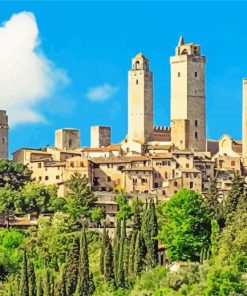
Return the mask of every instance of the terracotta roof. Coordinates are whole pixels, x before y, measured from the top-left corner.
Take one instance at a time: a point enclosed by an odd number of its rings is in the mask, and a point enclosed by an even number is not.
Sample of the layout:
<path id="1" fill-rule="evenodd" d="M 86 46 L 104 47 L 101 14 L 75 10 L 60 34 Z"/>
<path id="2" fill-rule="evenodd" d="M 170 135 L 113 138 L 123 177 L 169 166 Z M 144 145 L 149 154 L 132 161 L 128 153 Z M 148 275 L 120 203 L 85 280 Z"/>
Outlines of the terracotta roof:
<path id="1" fill-rule="evenodd" d="M 162 154 L 157 154 L 151 157 L 153 159 L 172 159 L 173 157 L 172 153 L 164 153 Z"/>
<path id="2" fill-rule="evenodd" d="M 121 149 L 121 145 L 117 144 L 113 144 L 111 145 L 110 145 L 106 147 L 87 147 L 82 149 L 81 151 L 83 152 L 87 152 L 102 151 L 102 152 L 107 151 L 119 151 Z"/>
<path id="3" fill-rule="evenodd" d="M 146 156 L 130 156 L 128 157 L 95 157 L 91 159 L 91 161 L 98 164 L 102 163 L 130 163 L 136 161 L 144 161 L 150 159 Z"/>
<path id="4" fill-rule="evenodd" d="M 66 162 L 51 162 L 49 163 L 45 163 L 44 166 L 47 167 L 54 167 L 65 166 L 66 164 Z"/>
<path id="5" fill-rule="evenodd" d="M 122 170 L 124 171 L 151 171 L 155 170 L 151 167 L 130 167 L 132 168 L 126 168 Z"/>

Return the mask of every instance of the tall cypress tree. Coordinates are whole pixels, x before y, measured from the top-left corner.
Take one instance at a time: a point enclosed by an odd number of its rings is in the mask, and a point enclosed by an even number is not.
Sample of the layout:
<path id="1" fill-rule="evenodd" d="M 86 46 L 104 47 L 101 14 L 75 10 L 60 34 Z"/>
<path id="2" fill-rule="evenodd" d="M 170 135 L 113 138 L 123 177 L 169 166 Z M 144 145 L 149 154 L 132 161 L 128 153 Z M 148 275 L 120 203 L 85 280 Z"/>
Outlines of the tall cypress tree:
<path id="1" fill-rule="evenodd" d="M 106 229 L 106 223 L 104 223 L 104 225 L 102 237 L 101 249 L 100 256 L 100 271 L 103 276 L 104 274 L 104 268 L 105 264 L 104 261 L 106 249 L 108 242 L 108 237 Z"/>
<path id="2" fill-rule="evenodd" d="M 107 283 L 112 284 L 114 285 L 115 281 L 114 271 L 113 258 L 113 250 L 112 245 L 110 240 L 108 240 L 108 241 L 105 252 L 104 265 L 104 273 L 105 279 Z"/>
<path id="3" fill-rule="evenodd" d="M 121 223 L 119 219 L 117 219 L 117 222 L 115 232 L 113 244 L 114 256 L 114 267 L 115 283 L 118 284 L 118 283 L 119 259 L 120 244 L 121 230 Z"/>
<path id="4" fill-rule="evenodd" d="M 37 296 L 43 296 L 44 294 L 43 284 L 42 279 L 43 278 L 39 277 L 37 289 Z"/>
<path id="5" fill-rule="evenodd" d="M 43 288 L 44 294 L 44 296 L 51 296 L 51 292 L 50 281 L 50 272 L 47 270 L 45 270 L 44 284 Z"/>
<path id="6" fill-rule="evenodd" d="M 142 235 L 144 239 L 146 250 L 146 264 L 148 268 L 153 268 L 157 265 L 158 259 L 158 242 L 156 238 L 158 233 L 158 227 L 157 218 L 155 210 L 155 206 L 153 198 L 151 198 L 143 216 L 142 231 Z"/>
<path id="7" fill-rule="evenodd" d="M 29 292 L 29 296 L 36 296 L 37 293 L 36 280 L 35 272 L 33 264 L 30 260 L 28 263 L 28 278 Z"/>
<path id="8" fill-rule="evenodd" d="M 144 266 L 144 262 L 145 252 L 146 254 L 145 250 L 144 239 L 143 239 L 141 231 L 139 231 L 137 232 L 135 248 L 134 266 L 134 272 L 136 275 L 140 275 L 143 270 Z"/>
<path id="9" fill-rule="evenodd" d="M 143 204 L 139 201 L 138 196 L 137 199 L 136 203 L 134 207 L 133 224 L 133 229 L 136 230 L 140 230 L 141 228 L 142 220 L 141 216 Z"/>
<path id="10" fill-rule="evenodd" d="M 119 245 L 119 250 L 118 267 L 118 284 L 117 282 L 118 287 L 120 287 L 125 288 L 126 284 L 125 281 L 125 277 L 124 260 L 125 240 L 126 236 L 126 223 L 125 219 L 122 220 L 122 224 L 121 235 Z"/>
<path id="11" fill-rule="evenodd" d="M 66 293 L 67 295 L 71 295 L 75 294 L 78 277 L 79 268 L 80 250 L 80 242 L 79 238 L 76 237 L 73 241 L 73 242 L 69 250 L 67 255 L 65 267 L 63 272 L 64 272 L 65 279 Z"/>
<path id="12" fill-rule="evenodd" d="M 83 224 L 80 245 L 80 253 L 79 270 L 79 274 L 76 291 L 76 295 L 81 296 L 91 296 L 92 294 L 92 285 L 93 285 L 91 277 L 90 279 L 89 267 L 88 248 L 85 227 Z"/>
<path id="13" fill-rule="evenodd" d="M 23 296 L 29 296 L 29 288 L 28 267 L 28 263 L 27 254 L 26 250 L 24 250 L 22 266 L 21 278 L 20 291 L 20 295 Z"/>
<path id="14" fill-rule="evenodd" d="M 129 258 L 129 267 L 128 272 L 129 274 L 133 274 L 134 272 L 135 253 L 136 246 L 136 242 L 138 230 L 134 230 L 133 232 L 132 230 L 130 243 Z"/>

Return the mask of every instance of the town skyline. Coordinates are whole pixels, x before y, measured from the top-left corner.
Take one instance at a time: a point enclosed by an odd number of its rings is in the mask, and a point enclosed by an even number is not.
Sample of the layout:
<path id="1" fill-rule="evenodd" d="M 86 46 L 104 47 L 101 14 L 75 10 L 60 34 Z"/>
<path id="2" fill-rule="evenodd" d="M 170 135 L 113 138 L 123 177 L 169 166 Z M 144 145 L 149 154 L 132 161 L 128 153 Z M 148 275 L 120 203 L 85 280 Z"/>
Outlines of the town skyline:
<path id="1" fill-rule="evenodd" d="M 35 17 L 38 28 L 40 43 L 39 48 L 48 59 L 53 62 L 56 68 L 64 70 L 67 80 L 60 90 L 53 93 L 51 98 L 47 98 L 34 105 L 34 110 L 44 118 L 46 122 L 27 123 L 10 127 L 10 153 L 21 147 L 41 147 L 48 144 L 53 145 L 53 136 L 56 129 L 67 127 L 77 128 L 81 129 L 81 146 L 89 146 L 90 134 L 90 125 L 104 125 L 112 127 L 112 142 L 117 143 L 124 138 L 127 133 L 127 72 L 130 68 L 132 59 L 140 50 L 150 61 L 150 68 L 154 75 L 154 125 L 170 126 L 170 80 L 169 57 L 173 55 L 180 35 L 184 35 L 186 42 L 193 42 L 202 46 L 202 54 L 207 57 L 206 76 L 207 128 L 207 138 L 219 139 L 225 132 L 236 139 L 241 139 L 242 78 L 246 76 L 247 70 L 247 63 L 235 53 L 241 47 L 241 52 L 244 52 L 244 35 L 240 36 L 242 24 L 241 15 L 232 25 L 234 29 L 238 28 L 236 36 L 220 34 L 223 30 L 231 5 L 225 5 L 223 12 L 222 24 L 217 24 L 218 33 L 214 33 L 210 25 L 206 35 L 206 25 L 204 17 L 202 17 L 200 29 L 190 27 L 183 22 L 185 18 L 182 14 L 182 9 L 178 11 L 178 21 L 173 30 L 168 31 L 167 27 L 161 28 L 161 19 L 162 13 L 167 15 L 165 8 L 171 8 L 172 4 L 156 4 L 162 8 L 157 17 L 156 24 L 148 28 L 148 24 L 141 19 L 141 24 L 148 34 L 146 40 L 138 30 L 128 31 L 121 42 L 120 37 L 103 38 L 97 34 L 96 42 L 92 42 L 92 34 L 98 30 L 92 26 L 87 34 L 88 38 L 80 39 L 79 29 L 75 30 L 70 41 L 65 44 L 64 39 L 69 36 L 69 30 L 76 24 L 84 24 L 86 20 L 81 19 L 79 11 L 73 24 L 61 27 L 62 21 L 70 18 L 65 13 L 65 3 L 55 18 L 63 33 L 59 35 L 56 26 L 49 24 L 50 28 L 46 27 L 45 22 L 52 14 L 52 4 L 50 4 L 51 12 L 45 17 L 39 5 L 33 3 L 21 4 L 12 3 L 12 7 L 0 13 L 1 23 L 10 20 L 13 13 L 32 12 Z M 111 93 L 110 98 L 100 101 L 90 100 L 85 96 L 97 87 Z M 120 21 L 116 20 L 119 13 L 119 7 L 113 5 L 112 12 L 116 12 L 101 29 L 111 31 L 109 25 L 111 20 L 115 20 L 116 28 L 121 29 Z M 93 12 L 93 5 L 85 4 L 84 9 L 89 12 Z M 137 6 L 133 4 L 133 9 L 128 13 L 133 15 L 138 11 Z M 151 37 L 151 29 L 156 30 L 158 36 Z M 154 20 L 154 9 L 150 9 L 149 16 Z M 94 17 L 99 17 L 98 9 L 91 17 L 93 22 Z M 216 5 L 212 23 L 220 6 Z M 228 40 L 239 40 L 239 43 L 231 42 L 227 48 Z M 149 7 L 146 3 L 142 8 L 146 13 Z M 245 4 L 234 6 L 237 11 Z M 75 6 L 71 5 L 70 10 L 75 10 Z M 83 7 L 83 4 L 77 4 L 77 7 Z M 164 36 L 159 35 L 163 30 Z M 215 43 L 217 36 L 219 43 Z M 206 7 L 209 11 L 210 4 Z M 137 31 L 141 36 L 136 36 Z M 124 8 L 124 4 L 120 7 Z"/>

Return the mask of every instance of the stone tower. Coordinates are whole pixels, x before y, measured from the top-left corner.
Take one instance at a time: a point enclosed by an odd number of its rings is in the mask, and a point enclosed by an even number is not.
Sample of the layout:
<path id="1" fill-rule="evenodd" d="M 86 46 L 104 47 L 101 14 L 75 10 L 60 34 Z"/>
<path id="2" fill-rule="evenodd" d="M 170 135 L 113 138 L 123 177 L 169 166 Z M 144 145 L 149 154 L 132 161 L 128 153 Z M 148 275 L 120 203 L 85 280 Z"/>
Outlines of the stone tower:
<path id="1" fill-rule="evenodd" d="M 244 78 L 243 81 L 243 93 L 242 110 L 242 156 L 244 160 L 244 165 L 247 165 L 247 78 Z"/>
<path id="2" fill-rule="evenodd" d="M 206 57 L 201 55 L 201 50 L 199 45 L 191 43 L 185 43 L 183 37 L 181 36 L 177 47 L 176 48 L 176 55 L 170 58 L 171 70 L 171 141 L 180 149 L 187 149 L 195 151 L 206 151 L 206 136 L 205 87 L 205 69 Z"/>
<path id="3" fill-rule="evenodd" d="M 91 126 L 91 147 L 94 148 L 106 147 L 110 145 L 111 143 L 111 127 L 103 126 Z"/>
<path id="4" fill-rule="evenodd" d="M 128 141 L 133 141 L 138 142 L 142 144 L 152 140 L 153 136 L 153 75 L 151 71 L 149 71 L 149 62 L 147 58 L 140 52 L 136 57 L 132 59 L 132 69 L 128 73 Z"/>
<path id="5" fill-rule="evenodd" d="M 62 150 L 74 150 L 80 148 L 80 130 L 76 129 L 68 128 L 63 128 L 65 129 L 56 130 L 55 135 L 55 147 Z"/>
<path id="6" fill-rule="evenodd" d="M 0 147 L 0 158 L 7 159 L 8 159 L 8 132 L 9 128 L 8 123 L 8 117 L 5 110 L 0 110 Z"/>

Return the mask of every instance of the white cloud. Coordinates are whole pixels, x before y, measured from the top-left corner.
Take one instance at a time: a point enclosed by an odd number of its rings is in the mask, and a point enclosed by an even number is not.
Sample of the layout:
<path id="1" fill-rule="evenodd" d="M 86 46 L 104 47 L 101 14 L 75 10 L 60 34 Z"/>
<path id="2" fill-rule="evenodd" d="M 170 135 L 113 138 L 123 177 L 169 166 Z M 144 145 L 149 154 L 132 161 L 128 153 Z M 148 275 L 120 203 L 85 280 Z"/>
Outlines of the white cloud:
<path id="1" fill-rule="evenodd" d="M 68 79 L 64 71 L 59 69 L 42 53 L 38 36 L 38 28 L 34 14 L 27 12 L 22 12 L 17 14 L 12 15 L 12 17 L 0 27 L 0 109 L 6 109 L 9 116 L 11 126 L 23 123 L 28 123 L 45 122 L 46 120 L 40 112 L 36 110 L 37 108 L 36 104 L 45 99 L 48 99 L 54 92 L 59 85 L 67 83 Z"/>
<path id="2" fill-rule="evenodd" d="M 105 83 L 105 84 L 98 86 L 89 88 L 87 93 L 86 96 L 89 100 L 94 101 L 104 101 L 109 99 L 113 96 L 115 95 L 118 90 L 118 88 L 109 84 Z"/>

